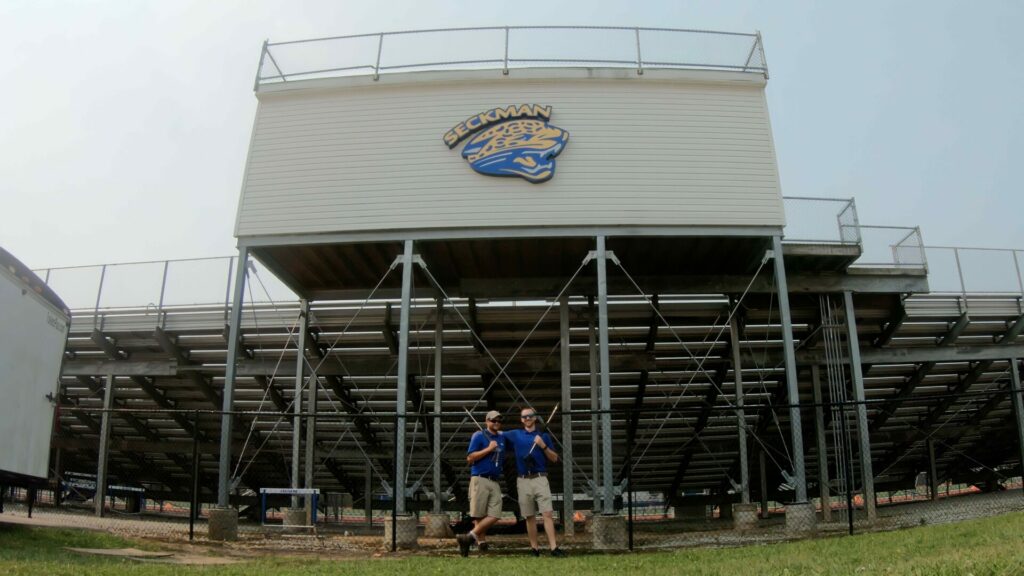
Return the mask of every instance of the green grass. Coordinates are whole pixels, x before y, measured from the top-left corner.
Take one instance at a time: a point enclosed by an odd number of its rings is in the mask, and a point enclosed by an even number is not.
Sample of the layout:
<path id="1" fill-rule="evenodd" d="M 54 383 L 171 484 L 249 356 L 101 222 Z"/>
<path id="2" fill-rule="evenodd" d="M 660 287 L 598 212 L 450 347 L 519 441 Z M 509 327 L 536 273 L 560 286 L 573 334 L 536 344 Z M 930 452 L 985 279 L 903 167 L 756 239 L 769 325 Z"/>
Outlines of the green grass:
<path id="1" fill-rule="evenodd" d="M 1012 575 L 1024 573 L 1024 512 L 949 525 L 921 527 L 902 531 L 817 539 L 783 544 L 717 549 L 700 549 L 612 555 L 579 555 L 565 559 L 502 556 L 461 558 L 411 555 L 373 559 L 290 557 L 261 557 L 245 563 L 229 566 L 192 567 L 145 564 L 115 559 L 85 557 L 66 552 L 63 547 L 155 547 L 152 543 L 130 541 L 100 533 L 66 529 L 43 529 L 0 525 L 0 574 L 42 574 L 151 575 L 204 573 L 246 576 L 272 574 L 277 576 L 333 574 L 503 574 L 550 574 L 554 576 L 613 574 L 617 576 L 640 573 L 644 576 L 679 574 L 745 576 L 768 574 L 825 574 Z"/>

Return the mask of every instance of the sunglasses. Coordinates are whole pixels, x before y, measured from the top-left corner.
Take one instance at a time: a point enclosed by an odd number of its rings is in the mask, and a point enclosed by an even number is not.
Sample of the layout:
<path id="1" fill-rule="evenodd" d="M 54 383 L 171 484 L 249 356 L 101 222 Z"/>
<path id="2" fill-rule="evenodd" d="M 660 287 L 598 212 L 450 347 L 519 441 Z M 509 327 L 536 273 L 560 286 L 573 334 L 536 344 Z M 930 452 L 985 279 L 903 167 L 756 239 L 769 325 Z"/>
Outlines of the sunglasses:
<path id="1" fill-rule="evenodd" d="M 520 418 L 525 420 L 528 419 L 532 419 L 536 418 L 536 414 L 529 414 L 527 415 L 520 416 L 522 417 Z"/>
<path id="2" fill-rule="evenodd" d="M 502 419 L 500 418 L 494 418 L 487 421 L 497 423 L 502 423 Z"/>

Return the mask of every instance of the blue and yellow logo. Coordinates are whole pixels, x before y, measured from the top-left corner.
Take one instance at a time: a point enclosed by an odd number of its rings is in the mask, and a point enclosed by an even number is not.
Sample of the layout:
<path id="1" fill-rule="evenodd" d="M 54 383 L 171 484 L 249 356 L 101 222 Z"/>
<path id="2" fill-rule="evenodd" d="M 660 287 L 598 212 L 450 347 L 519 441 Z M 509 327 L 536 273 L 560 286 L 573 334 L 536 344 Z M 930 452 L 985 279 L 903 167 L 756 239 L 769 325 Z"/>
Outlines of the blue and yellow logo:
<path id="1" fill-rule="evenodd" d="M 472 137 L 463 149 L 462 156 L 466 158 L 473 170 L 484 175 L 521 177 L 532 183 L 545 182 L 553 177 L 555 170 L 555 159 L 565 146 L 569 136 L 568 132 L 548 123 L 552 110 L 550 106 L 521 105 L 492 109 L 467 119 L 446 132 L 442 140 L 452 149 L 462 140 Z"/>

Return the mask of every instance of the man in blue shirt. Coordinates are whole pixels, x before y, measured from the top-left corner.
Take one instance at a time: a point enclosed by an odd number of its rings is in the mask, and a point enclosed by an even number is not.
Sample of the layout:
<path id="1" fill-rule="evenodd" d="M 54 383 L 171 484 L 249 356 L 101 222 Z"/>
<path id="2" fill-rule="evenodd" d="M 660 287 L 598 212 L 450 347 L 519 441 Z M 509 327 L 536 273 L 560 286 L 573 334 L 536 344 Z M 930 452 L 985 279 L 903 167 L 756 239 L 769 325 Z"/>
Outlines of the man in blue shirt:
<path id="1" fill-rule="evenodd" d="M 457 535 L 461 556 L 467 556 L 472 545 L 476 543 L 481 551 L 487 551 L 486 532 L 500 518 L 502 507 L 502 496 L 499 482 L 502 477 L 505 451 L 505 441 L 501 432 L 502 416 L 500 412 L 493 410 L 486 414 L 486 429 L 475 432 L 471 438 L 467 452 L 467 463 L 471 464 L 471 478 L 469 487 L 470 503 L 470 515 L 475 521 L 475 528 L 467 534 Z"/>
<path id="2" fill-rule="evenodd" d="M 535 516 L 539 511 L 543 518 L 544 527 L 552 557 L 562 557 L 564 553 L 557 545 L 552 512 L 552 499 L 546 466 L 548 462 L 558 462 L 559 456 L 552 448 L 553 444 L 550 435 L 537 429 L 537 412 L 531 408 L 525 408 L 520 412 L 523 429 L 510 431 L 504 434 L 504 438 L 510 450 L 514 451 L 518 477 L 517 486 L 520 510 L 525 519 L 533 556 L 540 556 Z"/>

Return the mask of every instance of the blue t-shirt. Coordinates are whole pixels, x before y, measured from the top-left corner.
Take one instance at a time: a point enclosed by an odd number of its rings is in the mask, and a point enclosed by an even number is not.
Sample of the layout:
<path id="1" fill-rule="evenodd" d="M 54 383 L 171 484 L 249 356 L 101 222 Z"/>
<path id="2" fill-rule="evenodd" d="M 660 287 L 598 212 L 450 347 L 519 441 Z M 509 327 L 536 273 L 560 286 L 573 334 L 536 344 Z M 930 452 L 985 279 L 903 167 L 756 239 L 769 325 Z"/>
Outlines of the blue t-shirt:
<path id="1" fill-rule="evenodd" d="M 554 446 L 548 433 L 541 433 L 536 428 L 532 433 L 522 429 L 506 431 L 503 435 L 510 450 L 514 450 L 517 472 L 521 476 L 537 473 L 546 472 L 547 460 L 543 450 L 539 447 L 534 448 L 531 454 L 530 450 L 534 443 L 535 437 L 539 434 L 548 448 L 553 450 Z"/>
<path id="2" fill-rule="evenodd" d="M 467 454 L 487 448 L 492 440 L 497 441 L 497 448 L 491 453 L 473 463 L 471 467 L 471 474 L 475 475 L 492 476 L 500 476 L 503 474 L 502 469 L 504 459 L 505 443 L 501 433 L 494 435 L 486 431 L 477 431 L 472 435 L 467 452 Z"/>

